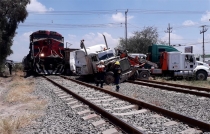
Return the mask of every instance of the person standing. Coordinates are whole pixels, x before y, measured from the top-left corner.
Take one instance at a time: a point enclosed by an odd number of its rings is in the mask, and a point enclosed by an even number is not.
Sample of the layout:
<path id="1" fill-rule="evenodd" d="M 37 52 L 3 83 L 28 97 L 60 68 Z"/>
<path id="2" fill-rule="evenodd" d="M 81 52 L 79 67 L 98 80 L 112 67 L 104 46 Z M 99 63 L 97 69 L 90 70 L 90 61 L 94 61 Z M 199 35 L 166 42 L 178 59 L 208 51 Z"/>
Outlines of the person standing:
<path id="1" fill-rule="evenodd" d="M 104 62 L 102 59 L 97 66 L 96 69 L 97 67 L 97 74 L 96 78 L 97 76 L 96 85 L 98 87 L 100 83 L 100 87 L 103 88 L 104 79 L 105 73 L 105 67 Z"/>
<path id="2" fill-rule="evenodd" d="M 120 66 L 120 62 L 118 61 L 115 62 L 114 73 L 115 82 L 116 88 L 117 93 L 118 92 L 120 87 L 119 88 L 120 78 L 122 70 Z"/>
<path id="3" fill-rule="evenodd" d="M 8 64 L 10 75 L 12 75 L 12 63 L 8 63 Z"/>
<path id="4" fill-rule="evenodd" d="M 5 65 L 9 68 L 10 75 L 12 75 L 13 62 L 12 61 L 8 61 L 8 63 L 7 61 Z"/>

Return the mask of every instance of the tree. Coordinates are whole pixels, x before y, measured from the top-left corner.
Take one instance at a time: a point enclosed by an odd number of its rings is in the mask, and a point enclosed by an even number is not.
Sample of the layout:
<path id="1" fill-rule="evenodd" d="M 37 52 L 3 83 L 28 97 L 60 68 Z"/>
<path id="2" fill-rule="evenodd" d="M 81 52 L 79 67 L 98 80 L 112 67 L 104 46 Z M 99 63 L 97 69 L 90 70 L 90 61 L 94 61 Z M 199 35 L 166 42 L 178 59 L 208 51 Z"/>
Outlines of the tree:
<path id="1" fill-rule="evenodd" d="M 127 46 L 125 46 L 126 43 L 125 42 L 126 40 L 122 38 L 120 38 L 120 40 L 118 48 L 125 50 L 125 49 L 129 51 L 131 54 L 131 52 L 134 53 L 147 53 L 148 49 L 148 46 L 151 46 L 153 44 L 158 44 L 159 40 L 158 42 L 158 33 L 156 28 L 154 27 L 143 27 L 145 28 L 141 31 L 134 31 L 134 36 L 131 37 L 127 39 Z"/>
<path id="2" fill-rule="evenodd" d="M 15 32 L 18 27 L 18 25 L 20 22 L 24 22 L 28 14 L 27 10 L 26 9 L 27 4 L 31 3 L 30 2 L 30 0 L 1 0 L 0 5 L 0 44 L 0 68 L 1 70 L 1 66 L 4 65 L 4 61 L 7 59 L 5 58 L 14 52 L 11 49 L 11 47 L 13 43 L 13 39 L 15 35 Z"/>

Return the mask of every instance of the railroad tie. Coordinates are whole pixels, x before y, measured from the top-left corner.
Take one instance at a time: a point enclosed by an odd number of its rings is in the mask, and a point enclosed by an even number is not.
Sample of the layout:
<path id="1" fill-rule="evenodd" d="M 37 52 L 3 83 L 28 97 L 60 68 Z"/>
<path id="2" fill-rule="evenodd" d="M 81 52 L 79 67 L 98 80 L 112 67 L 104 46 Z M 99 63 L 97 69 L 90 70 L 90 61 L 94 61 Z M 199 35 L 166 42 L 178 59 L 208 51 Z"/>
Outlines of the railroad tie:
<path id="1" fill-rule="evenodd" d="M 81 115 L 90 113 L 92 112 L 88 109 L 83 111 L 77 112 L 78 115 Z"/>
<path id="2" fill-rule="evenodd" d="M 98 114 L 90 114 L 86 116 L 83 116 L 82 119 L 84 120 L 88 120 L 93 119 L 101 116 L 97 115 Z"/>
<path id="3" fill-rule="evenodd" d="M 106 130 L 101 133 L 104 134 L 118 134 L 120 133 L 116 130 L 118 129 L 112 128 L 107 130 Z"/>
<path id="4" fill-rule="evenodd" d="M 203 132 L 201 130 L 197 130 L 193 128 L 188 128 L 190 129 L 187 129 L 181 132 L 181 134 L 198 134 Z"/>
<path id="5" fill-rule="evenodd" d="M 105 121 L 101 119 L 101 120 L 94 122 L 92 122 L 92 125 L 96 127 L 100 127 L 104 124 L 106 124 L 106 122 Z"/>

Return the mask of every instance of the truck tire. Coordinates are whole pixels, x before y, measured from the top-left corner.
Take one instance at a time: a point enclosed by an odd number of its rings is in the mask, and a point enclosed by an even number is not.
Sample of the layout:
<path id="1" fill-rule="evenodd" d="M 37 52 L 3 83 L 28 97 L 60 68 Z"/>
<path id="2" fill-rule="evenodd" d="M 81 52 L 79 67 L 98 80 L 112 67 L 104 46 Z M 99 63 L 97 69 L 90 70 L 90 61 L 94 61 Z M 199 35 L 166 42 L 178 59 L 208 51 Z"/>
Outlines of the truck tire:
<path id="1" fill-rule="evenodd" d="M 104 80 L 107 85 L 110 85 L 108 84 L 114 83 L 114 73 L 112 72 L 108 72 L 107 74 L 106 72 L 105 79 Z"/>
<path id="2" fill-rule="evenodd" d="M 200 70 L 196 72 L 196 80 L 202 80 L 200 81 L 204 80 L 207 80 L 207 73 L 205 71 L 201 70 Z"/>
<path id="3" fill-rule="evenodd" d="M 139 74 L 138 70 L 128 79 L 131 80 L 137 80 L 135 79 L 139 78 Z"/>
<path id="4" fill-rule="evenodd" d="M 144 80 L 148 80 L 150 76 L 150 75 L 149 71 L 142 71 L 140 72 L 139 73 L 139 77 L 137 78 Z"/>

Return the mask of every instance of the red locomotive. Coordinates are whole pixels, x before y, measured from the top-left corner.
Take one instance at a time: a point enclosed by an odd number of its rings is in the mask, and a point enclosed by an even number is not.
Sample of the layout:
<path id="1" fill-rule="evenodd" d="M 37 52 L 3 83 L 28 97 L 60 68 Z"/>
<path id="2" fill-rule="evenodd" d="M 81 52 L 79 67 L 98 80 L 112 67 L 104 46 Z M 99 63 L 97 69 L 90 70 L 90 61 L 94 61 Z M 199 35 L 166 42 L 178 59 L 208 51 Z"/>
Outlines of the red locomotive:
<path id="1" fill-rule="evenodd" d="M 61 34 L 58 33 L 53 31 L 39 30 L 40 31 L 33 32 L 30 36 L 29 54 L 26 56 L 25 56 L 23 60 L 24 70 L 27 73 L 31 72 L 29 73 L 46 74 L 60 74 L 64 72 L 65 61 L 64 60 L 64 39 Z"/>

